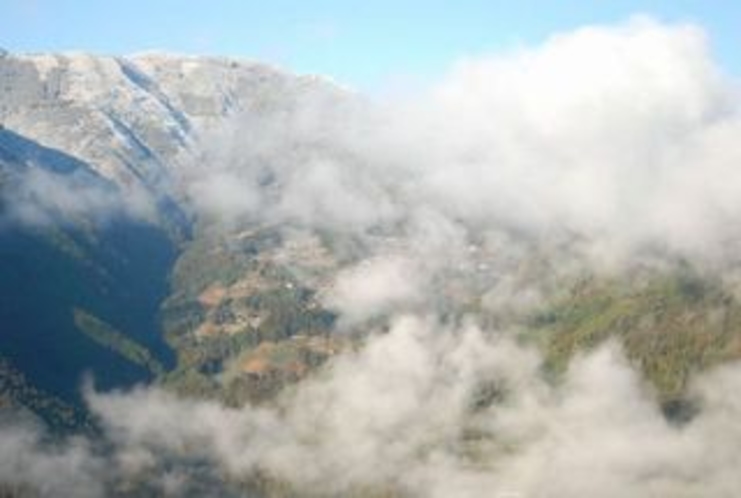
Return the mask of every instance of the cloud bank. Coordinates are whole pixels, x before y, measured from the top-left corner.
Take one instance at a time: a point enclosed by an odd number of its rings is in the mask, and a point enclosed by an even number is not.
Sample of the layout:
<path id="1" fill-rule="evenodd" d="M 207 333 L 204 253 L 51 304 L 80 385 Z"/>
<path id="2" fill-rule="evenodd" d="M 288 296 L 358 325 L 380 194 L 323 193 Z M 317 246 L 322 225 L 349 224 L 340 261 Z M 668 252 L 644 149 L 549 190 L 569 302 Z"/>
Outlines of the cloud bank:
<path id="1" fill-rule="evenodd" d="M 91 442 L 78 438 L 61 447 L 45 444 L 33 430 L 2 429 L 2 481 L 35 484 L 43 496 L 53 496 L 63 489 L 77 496 L 99 496 L 114 482 L 147 482 L 151 489 L 174 496 L 188 496 L 208 475 L 237 480 L 261 475 L 292 489 L 299 495 L 347 496 L 353 493 L 389 493 L 393 496 L 465 497 L 502 496 L 648 497 L 653 496 L 733 496 L 741 482 L 737 470 L 741 407 L 733 395 L 741 386 L 739 366 L 728 366 L 697 379 L 691 390 L 700 407 L 699 415 L 685 426 L 672 425 L 663 416 L 647 387 L 612 343 L 574 362 L 559 385 L 547 382 L 540 373 L 538 353 L 518 345 L 504 334 L 485 333 L 471 324 L 448 329 L 427 318 L 399 317 L 388 333 L 373 337 L 362 350 L 342 356 L 314 378 L 283 394 L 275 407 L 231 409 L 209 402 L 179 399 L 161 390 L 144 388 L 127 393 L 88 393 L 91 409 L 101 417 L 108 448 L 97 452 Z"/>
<path id="2" fill-rule="evenodd" d="M 222 218 L 291 220 L 321 228 L 361 230 L 407 221 L 426 211 L 471 227 L 515 230 L 536 238 L 567 238 L 581 242 L 583 251 L 600 259 L 632 257 L 644 251 L 659 251 L 705 263 L 735 259 L 739 216 L 739 148 L 734 141 L 740 130 L 738 87 L 713 64 L 704 32 L 693 25 L 665 26 L 643 17 L 615 27 L 590 27 L 552 37 L 540 46 L 504 54 L 461 61 L 441 82 L 411 99 L 365 105 L 308 93 L 292 111 L 238 118 L 234 124 L 238 140 L 212 140 L 203 165 L 191 184 L 193 198 L 201 209 Z"/>

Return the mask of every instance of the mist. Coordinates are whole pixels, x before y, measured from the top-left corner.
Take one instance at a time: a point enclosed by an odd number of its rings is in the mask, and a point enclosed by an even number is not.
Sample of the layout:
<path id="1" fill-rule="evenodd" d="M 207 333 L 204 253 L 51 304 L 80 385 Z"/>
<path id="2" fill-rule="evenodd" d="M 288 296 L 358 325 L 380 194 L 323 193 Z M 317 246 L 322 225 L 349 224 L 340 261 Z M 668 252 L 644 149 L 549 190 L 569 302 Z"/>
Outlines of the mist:
<path id="1" fill-rule="evenodd" d="M 548 377 L 538 346 L 521 341 L 516 322 L 485 323 L 470 312 L 449 313 L 455 303 L 443 281 L 499 316 L 536 310 L 566 276 L 592 272 L 620 273 L 641 264 L 660 268 L 681 260 L 736 286 L 741 232 L 741 118 L 737 83 L 714 64 L 705 32 L 693 25 L 665 25 L 640 16 L 617 26 L 592 26 L 554 36 L 539 46 L 459 61 L 442 80 L 410 97 L 371 99 L 342 90 L 302 92 L 289 106 L 235 116 L 226 128 L 203 133 L 198 159 L 178 173 L 189 206 L 212 230 L 237 231 L 256 224 L 351 239 L 354 245 L 320 296 L 323 305 L 338 315 L 336 334 L 361 330 L 365 337 L 297 385 L 286 387 L 273 404 L 231 409 L 213 402 L 180 398 L 153 385 L 107 394 L 88 387 L 85 398 L 102 426 L 101 444 L 82 437 L 62 443 L 47 443 L 42 429 L 8 423 L 0 432 L 0 481 L 34 484 L 45 497 L 66 488 L 70 496 L 102 496 L 118 475 L 153 480 L 151 486 L 164 495 L 182 496 L 220 478 L 241 482 L 259 476 L 308 495 L 348 496 L 360 492 L 423 497 L 574 497 L 735 496 L 740 486 L 741 434 L 740 365 L 730 364 L 692 378 L 688 394 L 699 411 L 682 425 L 665 418 L 653 388 L 624 355 L 618 342 L 609 342 L 574 359 L 560 379 Z M 532 258 L 540 265 L 535 282 L 521 263 Z"/>
<path id="2" fill-rule="evenodd" d="M 47 497 L 65 489 L 77 496 L 98 496 L 109 478 L 154 479 L 153 488 L 176 497 L 197 489 L 204 475 L 247 479 L 258 475 L 288 483 L 298 493 L 340 496 L 371 490 L 407 496 L 647 496 L 733 496 L 739 485 L 737 448 L 741 440 L 737 422 L 741 407 L 733 396 L 741 381 L 738 366 L 725 367 L 696 379 L 691 392 L 702 408 L 697 417 L 682 427 L 665 420 L 650 391 L 612 343 L 574 361 L 562 381 L 556 385 L 546 381 L 539 371 L 539 353 L 516 344 L 503 333 L 484 332 L 473 325 L 451 328 L 438 325 L 432 318 L 399 317 L 388 333 L 375 336 L 361 350 L 340 357 L 315 377 L 283 393 L 274 407 L 232 409 L 204 401 L 185 400 L 151 387 L 124 393 L 88 393 L 89 406 L 101 419 L 110 450 L 96 453 L 93 443 L 75 438 L 62 447 L 45 445 L 33 430 L 2 430 L 4 482 L 31 482 Z"/>
<path id="3" fill-rule="evenodd" d="M 99 225 L 106 225 L 118 219 L 126 219 L 152 223 L 156 220 L 156 200 L 149 192 L 133 187 L 122 190 L 109 183 L 86 172 L 58 173 L 36 167 L 32 164 L 15 174 L 11 186 L 3 194 L 6 209 L 0 213 L 0 226 L 45 227 L 71 223 L 76 220 Z"/>

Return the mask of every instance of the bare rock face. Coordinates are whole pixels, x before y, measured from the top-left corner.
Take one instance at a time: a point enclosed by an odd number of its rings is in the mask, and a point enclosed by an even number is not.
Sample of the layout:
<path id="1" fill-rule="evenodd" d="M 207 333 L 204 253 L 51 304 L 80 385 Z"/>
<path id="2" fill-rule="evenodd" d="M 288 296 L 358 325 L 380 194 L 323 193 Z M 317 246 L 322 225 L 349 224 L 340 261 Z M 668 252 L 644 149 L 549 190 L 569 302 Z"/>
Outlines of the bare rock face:
<path id="1" fill-rule="evenodd" d="M 46 146 L 58 149 L 87 163 L 102 176 L 124 186 L 135 186 L 161 192 L 171 187 L 172 172 L 197 153 L 202 132 L 220 127 L 226 119 L 238 112 L 260 113 L 267 109 L 290 105 L 297 94 L 317 84 L 316 78 L 295 76 L 262 64 L 219 58 L 185 57 L 171 55 L 147 54 L 125 57 L 96 56 L 85 54 L 60 54 L 14 55 L 5 53 L 0 59 L 0 121 L 4 127 Z"/>

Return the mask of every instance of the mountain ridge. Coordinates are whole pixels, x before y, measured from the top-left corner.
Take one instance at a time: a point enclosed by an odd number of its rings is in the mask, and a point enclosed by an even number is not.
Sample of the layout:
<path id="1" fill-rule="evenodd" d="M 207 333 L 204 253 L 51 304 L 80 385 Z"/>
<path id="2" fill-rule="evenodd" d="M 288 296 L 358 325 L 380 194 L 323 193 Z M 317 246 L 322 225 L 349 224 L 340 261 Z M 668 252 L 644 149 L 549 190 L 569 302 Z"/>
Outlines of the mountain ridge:
<path id="1" fill-rule="evenodd" d="M 97 376 L 103 388 L 123 386 L 153 378 L 130 360 L 149 365 L 173 367 L 171 345 L 162 348 L 167 335 L 160 329 L 160 306 L 169 292 L 171 264 L 189 244 L 195 219 L 179 176 L 200 160 L 199 142 L 210 129 L 225 126 L 240 112 L 270 112 L 291 107 L 300 92 L 324 91 L 324 82 L 317 78 L 292 75 L 263 64 L 241 62 L 226 58 L 164 56 L 148 54 L 126 57 L 59 54 L 7 55 L 0 58 L 0 124 L 0 242 L 4 247 L 0 273 L 6 274 L 4 294 L 28 278 L 42 279 L 6 304 L 2 336 L 14 344 L 0 349 L 24 373 L 32 388 L 60 395 L 63 401 L 81 408 L 80 378 L 87 371 Z M 58 331 L 34 317 L 33 308 L 53 309 Z M 49 351 L 50 359 L 60 366 L 48 369 L 32 355 L 33 347 Z M 41 271 L 33 270 L 40 257 L 52 279 L 43 279 Z M 62 416 L 41 410 L 42 417 L 55 423 Z M 103 360 L 97 362 L 85 354 L 95 354 Z M 134 314 L 131 305 L 142 307 Z"/>

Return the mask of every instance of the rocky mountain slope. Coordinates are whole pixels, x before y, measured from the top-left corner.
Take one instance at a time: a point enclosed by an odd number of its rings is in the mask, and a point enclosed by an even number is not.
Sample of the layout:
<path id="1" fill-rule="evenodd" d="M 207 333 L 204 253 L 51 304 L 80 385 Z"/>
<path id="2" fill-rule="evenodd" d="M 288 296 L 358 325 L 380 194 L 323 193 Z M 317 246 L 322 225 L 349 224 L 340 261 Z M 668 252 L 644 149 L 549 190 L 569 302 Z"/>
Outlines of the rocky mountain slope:
<path id="1" fill-rule="evenodd" d="M 0 185 L 2 192 L 0 246 L 2 358 L 25 379 L 23 386 L 4 381 L 3 396 L 35 410 L 58 423 L 60 410 L 45 411 L 46 402 L 27 403 L 27 392 L 46 392 L 49 400 L 59 398 L 68 411 L 81 407 L 80 388 L 83 375 L 91 374 L 104 389 L 154 378 L 175 365 L 171 347 L 165 346 L 160 321 L 160 306 L 170 289 L 170 275 L 176 256 L 189 247 L 195 217 L 180 185 L 182 169 L 197 160 L 201 139 L 236 112 L 272 112 L 291 106 L 295 96 L 321 85 L 317 79 L 293 76 L 263 65 L 230 60 L 153 55 L 126 58 L 100 57 L 83 54 L 17 56 L 5 54 L 0 59 Z"/>
<path id="2" fill-rule="evenodd" d="M 172 171 L 189 158 L 202 133 L 236 112 L 266 109 L 289 105 L 296 95 L 318 84 L 314 78 L 292 76 L 266 65 L 225 59 L 148 54 L 130 57 L 106 57 L 83 54 L 5 55 L 0 66 L 3 91 L 0 97 L 0 121 L 7 128 L 50 147 L 62 150 L 90 164 L 101 176 L 125 185 L 150 189 L 166 187 Z"/>

